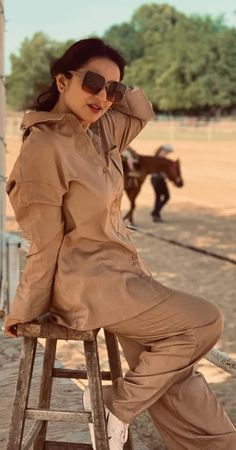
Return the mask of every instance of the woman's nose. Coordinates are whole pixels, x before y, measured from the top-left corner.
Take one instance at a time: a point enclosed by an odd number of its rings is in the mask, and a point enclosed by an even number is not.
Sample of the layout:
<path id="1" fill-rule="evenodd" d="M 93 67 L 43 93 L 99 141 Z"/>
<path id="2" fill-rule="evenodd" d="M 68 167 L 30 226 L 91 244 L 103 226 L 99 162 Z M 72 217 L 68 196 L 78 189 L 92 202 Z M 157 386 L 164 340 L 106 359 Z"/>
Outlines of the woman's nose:
<path id="1" fill-rule="evenodd" d="M 102 89 L 101 89 L 97 95 L 98 98 L 99 96 L 99 99 L 106 101 L 107 99 L 107 92 L 105 87 Z"/>

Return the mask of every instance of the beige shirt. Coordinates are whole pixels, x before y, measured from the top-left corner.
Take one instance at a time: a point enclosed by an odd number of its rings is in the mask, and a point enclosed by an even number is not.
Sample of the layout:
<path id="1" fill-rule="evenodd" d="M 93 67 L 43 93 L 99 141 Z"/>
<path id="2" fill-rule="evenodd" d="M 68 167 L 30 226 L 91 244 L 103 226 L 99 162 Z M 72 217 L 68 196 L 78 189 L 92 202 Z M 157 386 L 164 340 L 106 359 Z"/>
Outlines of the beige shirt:
<path id="1" fill-rule="evenodd" d="M 22 145 L 22 149 L 7 183 L 7 192 L 15 212 L 16 218 L 25 235 L 31 242 L 26 265 L 18 287 L 7 323 L 11 325 L 32 320 L 49 311 L 54 315 L 57 322 L 73 328 L 84 330 L 93 329 L 118 322 L 137 315 L 153 306 L 169 294 L 169 290 L 154 280 L 148 270 L 144 266 L 130 238 L 122 218 L 120 207 L 123 191 L 123 171 L 120 153 L 134 138 L 153 115 L 152 108 L 142 92 L 137 88 L 127 91 L 122 102 L 109 110 L 86 132 L 73 114 L 59 114 L 48 112 L 31 112 L 26 114 L 23 121 L 24 128 L 30 130 L 30 134 Z"/>

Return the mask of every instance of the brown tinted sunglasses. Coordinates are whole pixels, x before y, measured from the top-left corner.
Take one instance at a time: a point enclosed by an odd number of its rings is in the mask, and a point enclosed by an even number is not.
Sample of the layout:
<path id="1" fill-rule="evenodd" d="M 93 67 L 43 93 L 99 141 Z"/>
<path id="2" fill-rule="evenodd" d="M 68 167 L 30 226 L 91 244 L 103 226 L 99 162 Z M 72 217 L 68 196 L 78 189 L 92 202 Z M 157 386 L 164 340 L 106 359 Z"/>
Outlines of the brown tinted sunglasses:
<path id="1" fill-rule="evenodd" d="M 104 77 L 92 71 L 88 71 L 84 74 L 81 85 L 84 91 L 91 94 L 96 95 L 104 88 L 106 89 L 107 99 L 111 102 L 117 102 L 121 101 L 126 91 L 127 87 L 123 84 L 119 82 L 113 81 L 106 82 Z M 70 73 L 75 74 L 80 76 L 80 71 L 70 71 Z"/>

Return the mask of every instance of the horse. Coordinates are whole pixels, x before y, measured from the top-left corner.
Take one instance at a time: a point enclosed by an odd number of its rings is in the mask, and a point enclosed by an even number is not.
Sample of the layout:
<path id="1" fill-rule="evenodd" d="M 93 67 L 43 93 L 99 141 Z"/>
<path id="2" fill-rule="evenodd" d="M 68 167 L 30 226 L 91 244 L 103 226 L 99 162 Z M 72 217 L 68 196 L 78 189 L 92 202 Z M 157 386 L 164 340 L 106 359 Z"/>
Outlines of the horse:
<path id="1" fill-rule="evenodd" d="M 138 158 L 138 162 L 134 164 L 134 171 L 131 171 L 128 165 L 126 160 L 122 158 L 123 169 L 124 173 L 124 189 L 130 201 L 130 208 L 123 218 L 124 220 L 128 219 L 131 225 L 134 225 L 133 219 L 133 215 L 135 207 L 136 206 L 135 201 L 141 189 L 143 183 L 148 175 L 153 173 L 160 172 L 164 173 L 171 182 L 173 182 L 176 187 L 182 187 L 184 184 L 183 179 L 181 173 L 180 160 L 173 160 L 163 157 L 153 156 L 149 156 L 137 154 Z"/>

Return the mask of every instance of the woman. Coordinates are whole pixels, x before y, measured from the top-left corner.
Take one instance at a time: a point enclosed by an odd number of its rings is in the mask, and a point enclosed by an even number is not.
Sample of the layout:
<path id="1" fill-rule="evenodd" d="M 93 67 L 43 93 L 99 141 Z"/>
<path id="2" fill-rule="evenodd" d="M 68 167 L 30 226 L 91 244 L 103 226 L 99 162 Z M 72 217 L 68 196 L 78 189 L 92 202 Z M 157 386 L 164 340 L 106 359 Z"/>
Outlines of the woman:
<path id="1" fill-rule="evenodd" d="M 25 140 L 7 184 L 7 191 L 15 211 L 16 218 L 31 244 L 25 269 L 15 296 L 13 306 L 5 325 L 6 335 L 15 336 L 16 323 L 29 321 L 49 311 L 59 324 L 82 330 L 104 327 L 118 335 L 131 369 L 124 379 L 119 379 L 104 392 L 108 418 L 108 431 L 111 450 L 121 450 L 126 439 L 128 425 L 137 414 L 147 408 L 170 449 L 211 449 L 234 450 L 236 443 L 235 430 L 203 378 L 194 371 L 194 365 L 218 340 L 222 326 L 221 315 L 215 306 L 201 299 L 169 289 L 156 281 L 145 267 L 131 241 L 121 216 L 120 207 L 123 191 L 123 174 L 120 154 L 153 116 L 152 108 L 142 92 L 136 88 L 126 88 L 121 82 L 124 72 L 124 60 L 117 52 L 98 39 L 86 39 L 73 44 L 52 67 L 52 84 L 48 92 L 39 98 L 34 112 L 27 113 L 24 118 Z M 84 397 L 85 408 L 89 409 L 89 394 L 87 390 Z"/>
<path id="2" fill-rule="evenodd" d="M 161 173 L 162 172 L 158 172 L 151 175 L 151 183 L 153 187 L 155 194 L 155 202 L 153 210 L 151 213 L 154 222 L 163 222 L 160 212 L 164 205 L 169 201 L 170 197 L 168 186 L 166 180 L 165 174 Z M 166 157 L 168 153 L 173 152 L 173 147 L 169 144 L 164 144 L 157 149 L 155 156 Z"/>

